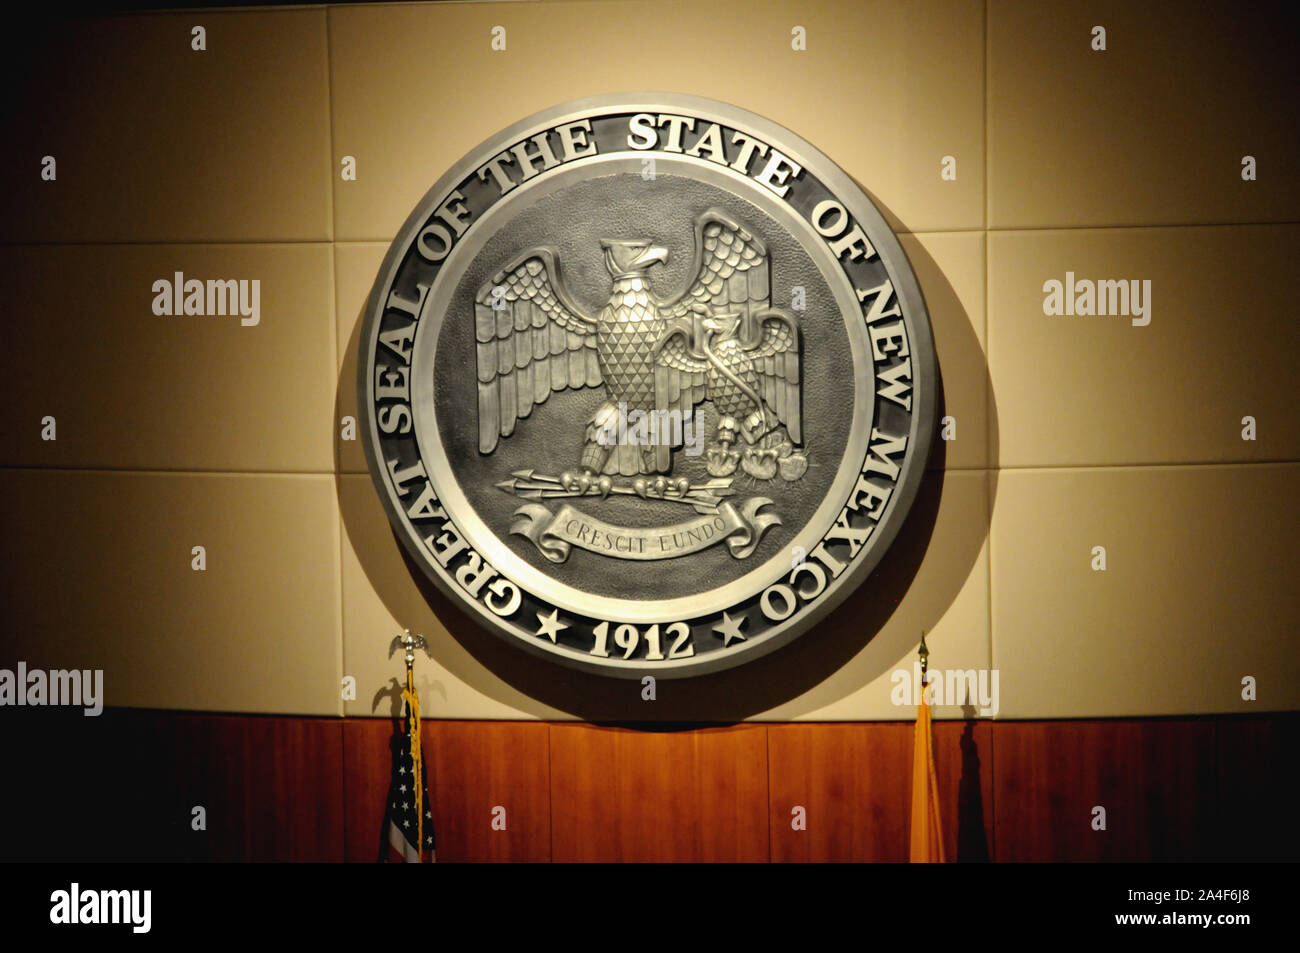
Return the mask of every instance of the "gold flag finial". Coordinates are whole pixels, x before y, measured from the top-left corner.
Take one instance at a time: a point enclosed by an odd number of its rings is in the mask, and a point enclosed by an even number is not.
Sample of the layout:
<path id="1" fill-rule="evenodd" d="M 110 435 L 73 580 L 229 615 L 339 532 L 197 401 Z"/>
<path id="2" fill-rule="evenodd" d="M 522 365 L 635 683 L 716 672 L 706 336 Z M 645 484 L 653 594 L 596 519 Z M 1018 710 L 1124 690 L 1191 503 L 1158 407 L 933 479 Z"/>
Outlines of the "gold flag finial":
<path id="1" fill-rule="evenodd" d="M 928 669 L 928 661 L 929 651 L 926 645 L 925 638 L 925 632 L 923 629 L 918 652 L 920 663 L 920 668 L 923 681 Z"/>

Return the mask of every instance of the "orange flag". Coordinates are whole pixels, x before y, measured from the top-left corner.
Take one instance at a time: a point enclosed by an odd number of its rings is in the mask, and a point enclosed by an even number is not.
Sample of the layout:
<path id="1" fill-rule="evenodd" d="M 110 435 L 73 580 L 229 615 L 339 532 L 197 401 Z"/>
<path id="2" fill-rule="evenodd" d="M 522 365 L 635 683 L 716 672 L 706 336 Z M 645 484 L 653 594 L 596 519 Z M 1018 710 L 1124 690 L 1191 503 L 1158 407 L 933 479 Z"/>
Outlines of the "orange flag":
<path id="1" fill-rule="evenodd" d="M 910 862 L 945 862 L 938 798 L 937 779 L 933 750 L 930 709 L 922 686 L 917 712 L 914 743 L 911 813 Z"/>

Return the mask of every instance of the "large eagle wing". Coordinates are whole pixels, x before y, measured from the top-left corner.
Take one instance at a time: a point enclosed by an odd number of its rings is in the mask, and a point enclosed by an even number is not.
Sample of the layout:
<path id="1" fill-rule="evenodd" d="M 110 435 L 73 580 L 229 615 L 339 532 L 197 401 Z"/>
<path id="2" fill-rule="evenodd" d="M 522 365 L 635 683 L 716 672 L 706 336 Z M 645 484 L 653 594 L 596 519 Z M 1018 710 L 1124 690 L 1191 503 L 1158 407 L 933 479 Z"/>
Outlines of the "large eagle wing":
<path id="1" fill-rule="evenodd" d="M 727 214 L 715 208 L 701 213 L 695 221 L 695 264 L 689 274 L 695 276 L 680 295 L 659 303 L 660 314 L 668 320 L 690 328 L 691 346 L 695 356 L 701 357 L 694 342 L 700 340 L 701 330 L 692 313 L 738 312 L 742 314 L 738 335 L 746 349 L 756 346 L 761 341 L 761 329 L 756 320 L 758 313 L 770 308 L 770 266 L 765 244 Z"/>
<path id="2" fill-rule="evenodd" d="M 596 323 L 579 310 L 562 285 L 554 250 L 542 246 L 525 252 L 481 286 L 475 300 L 475 321 L 480 453 L 492 453 L 500 436 L 510 436 L 518 419 L 529 416 L 534 405 L 544 402 L 554 390 L 599 385 L 602 381 L 596 350 Z"/>
<path id="3" fill-rule="evenodd" d="M 790 438 L 796 444 L 801 443 L 800 362 L 798 327 L 791 316 L 776 308 L 755 314 L 756 321 L 761 322 L 761 340 L 757 347 L 748 352 L 759 379 L 761 393 L 765 403 L 775 412 L 779 420 L 785 425 Z"/>

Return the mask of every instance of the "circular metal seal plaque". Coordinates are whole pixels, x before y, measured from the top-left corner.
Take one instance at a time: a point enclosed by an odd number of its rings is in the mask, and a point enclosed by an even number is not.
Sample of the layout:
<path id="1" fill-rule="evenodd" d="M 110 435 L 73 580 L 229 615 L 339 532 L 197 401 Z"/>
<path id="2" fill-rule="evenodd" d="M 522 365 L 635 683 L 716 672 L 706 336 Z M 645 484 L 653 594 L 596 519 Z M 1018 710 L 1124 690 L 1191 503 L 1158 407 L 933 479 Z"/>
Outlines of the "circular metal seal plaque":
<path id="1" fill-rule="evenodd" d="M 894 235 L 864 192 L 821 152 L 780 126 L 732 106 L 691 96 L 643 93 L 591 98 L 550 109 L 515 124 L 472 152 L 435 185 L 396 236 L 372 290 L 360 339 L 359 394 L 368 464 L 398 537 L 432 580 L 497 633 L 528 650 L 575 667 L 615 676 L 687 676 L 734 666 L 790 642 L 845 598 L 881 560 L 918 490 L 933 430 L 937 377 L 929 322 L 916 280 Z"/>

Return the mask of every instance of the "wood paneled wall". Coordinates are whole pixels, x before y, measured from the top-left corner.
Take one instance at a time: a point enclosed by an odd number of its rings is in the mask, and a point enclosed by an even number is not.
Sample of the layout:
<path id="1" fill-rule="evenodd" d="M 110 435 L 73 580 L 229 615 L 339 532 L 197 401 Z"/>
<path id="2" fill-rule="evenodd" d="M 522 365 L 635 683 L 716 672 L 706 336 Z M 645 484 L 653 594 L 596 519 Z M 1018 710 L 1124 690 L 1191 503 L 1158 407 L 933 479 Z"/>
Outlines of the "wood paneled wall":
<path id="1" fill-rule="evenodd" d="M 440 861 L 902 861 L 907 855 L 912 725 L 904 723 L 762 725 L 650 731 L 567 723 L 435 721 L 423 727 Z M 0 860 L 374 861 L 379 855 L 394 723 L 381 720 L 204 715 L 107 709 L 98 719 L 53 709 L 6 709 L 0 719 L 0 744 L 12 769 L 0 787 Z M 1249 718 L 1101 721 L 936 723 L 935 744 L 948 856 L 961 861 L 1116 860 L 1294 860 L 1300 857 L 1300 824 L 1288 801 L 1289 781 L 1300 745 L 1300 714 Z M 495 808 L 505 810 L 505 830 L 492 829 Z M 206 830 L 194 830 L 195 808 L 204 809 Z M 1098 807 L 1105 810 L 1105 829 L 1097 829 Z"/>

